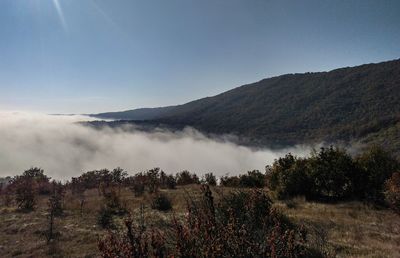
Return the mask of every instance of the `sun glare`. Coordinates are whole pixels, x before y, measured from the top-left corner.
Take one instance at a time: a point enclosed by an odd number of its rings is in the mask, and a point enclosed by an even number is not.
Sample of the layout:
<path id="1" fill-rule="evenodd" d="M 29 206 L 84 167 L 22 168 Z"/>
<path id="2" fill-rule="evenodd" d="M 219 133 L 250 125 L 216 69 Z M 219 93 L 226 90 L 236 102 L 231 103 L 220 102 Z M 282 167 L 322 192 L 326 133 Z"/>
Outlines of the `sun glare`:
<path id="1" fill-rule="evenodd" d="M 62 8 L 59 0 L 52 0 L 55 8 L 59 17 L 61 24 L 65 31 L 66 29 L 67 31 L 67 25 Z"/>

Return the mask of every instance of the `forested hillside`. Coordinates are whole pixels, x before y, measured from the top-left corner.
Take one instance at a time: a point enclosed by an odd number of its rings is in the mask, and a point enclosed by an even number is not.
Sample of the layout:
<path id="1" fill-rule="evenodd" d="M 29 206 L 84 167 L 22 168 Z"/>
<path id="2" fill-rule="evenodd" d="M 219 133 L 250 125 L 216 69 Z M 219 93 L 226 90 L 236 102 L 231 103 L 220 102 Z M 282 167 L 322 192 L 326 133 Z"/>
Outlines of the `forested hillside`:
<path id="1" fill-rule="evenodd" d="M 121 113 L 107 114 L 98 114 L 97 117 L 130 120 L 146 120 L 151 123 L 164 124 L 175 127 L 192 126 L 204 132 L 221 134 L 230 133 L 244 137 L 249 140 L 251 144 L 276 146 L 325 141 L 330 142 L 352 142 L 373 143 L 389 147 L 393 151 L 400 152 L 400 59 L 376 64 L 368 64 L 355 67 L 338 69 L 328 72 L 297 74 L 289 74 L 262 80 L 258 82 L 239 87 L 215 96 L 201 99 L 181 105 L 172 107 L 152 109 L 149 116 L 140 116 L 140 110 Z"/>

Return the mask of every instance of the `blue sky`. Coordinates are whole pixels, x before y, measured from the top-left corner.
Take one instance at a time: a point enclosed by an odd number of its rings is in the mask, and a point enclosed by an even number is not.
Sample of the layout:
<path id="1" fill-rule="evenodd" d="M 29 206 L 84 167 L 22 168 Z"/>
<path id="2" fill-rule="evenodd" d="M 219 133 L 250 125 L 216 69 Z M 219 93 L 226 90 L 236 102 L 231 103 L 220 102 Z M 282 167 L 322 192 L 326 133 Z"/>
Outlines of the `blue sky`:
<path id="1" fill-rule="evenodd" d="M 198 98 L 213 95 L 238 86 L 268 77 L 287 73 L 330 70 L 335 68 L 400 58 L 400 1 L 378 0 L 304 1 L 232 0 L 21 0 L 0 0 L 0 110 L 26 110 L 53 113 L 83 113 L 122 110 L 140 107 L 160 106 L 183 103 Z"/>

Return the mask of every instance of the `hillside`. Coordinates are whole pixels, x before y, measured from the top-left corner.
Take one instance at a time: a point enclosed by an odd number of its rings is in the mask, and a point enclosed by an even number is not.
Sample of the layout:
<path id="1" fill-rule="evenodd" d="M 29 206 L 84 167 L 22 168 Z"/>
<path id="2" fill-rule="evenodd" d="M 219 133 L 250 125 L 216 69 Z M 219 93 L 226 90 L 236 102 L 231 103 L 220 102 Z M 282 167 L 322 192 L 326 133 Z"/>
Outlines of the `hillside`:
<path id="1" fill-rule="evenodd" d="M 337 69 L 329 72 L 325 72 L 298 74 L 289 74 L 262 80 L 258 82 L 241 86 L 218 95 L 197 100 L 181 105 L 173 107 L 139 110 L 94 115 L 97 117 L 130 120 L 146 120 L 150 123 L 163 124 L 177 127 L 192 126 L 204 132 L 221 134 L 230 133 L 241 136 L 249 140 L 251 144 L 277 146 L 324 141 L 331 142 L 357 142 L 381 144 L 387 146 L 399 153 L 400 147 L 400 59 L 376 64 L 368 64 L 355 67 Z"/>

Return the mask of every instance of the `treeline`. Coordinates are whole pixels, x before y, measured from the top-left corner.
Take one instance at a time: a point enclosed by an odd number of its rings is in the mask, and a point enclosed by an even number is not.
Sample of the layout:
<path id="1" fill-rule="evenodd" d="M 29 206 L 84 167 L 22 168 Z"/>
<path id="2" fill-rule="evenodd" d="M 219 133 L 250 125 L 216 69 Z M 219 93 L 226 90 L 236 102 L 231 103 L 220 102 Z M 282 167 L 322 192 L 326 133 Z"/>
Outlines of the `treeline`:
<path id="1" fill-rule="evenodd" d="M 387 186 L 390 182 L 392 175 L 400 170 L 400 163 L 387 152 L 380 148 L 373 147 L 362 153 L 354 157 L 350 156 L 344 149 L 331 147 L 327 148 L 322 148 L 318 151 L 313 151 L 309 157 L 305 158 L 296 157 L 289 153 L 284 157 L 277 159 L 272 166 L 267 167 L 267 177 L 268 187 L 275 193 L 278 198 L 283 199 L 290 198 L 296 196 L 304 196 L 310 200 L 330 201 L 359 200 L 366 201 L 378 204 L 383 204 L 387 195 L 390 190 Z"/>
<path id="2" fill-rule="evenodd" d="M 129 175 L 127 171 L 120 168 L 111 170 L 105 169 L 86 172 L 78 177 L 74 177 L 63 186 L 78 195 L 88 189 L 97 189 L 99 193 L 104 193 L 105 189 L 125 187 L 131 189 L 135 196 L 142 196 L 145 192 L 152 193 L 157 193 L 159 189 L 174 189 L 178 186 L 194 184 L 207 184 L 211 186 L 219 185 L 226 187 L 268 188 L 279 199 L 286 199 L 298 196 L 305 196 L 308 200 L 329 201 L 360 200 L 384 205 L 385 200 L 394 207 L 400 201 L 396 200 L 398 179 L 395 173 L 400 171 L 400 165 L 399 161 L 381 148 L 373 147 L 358 155 L 353 157 L 344 149 L 333 146 L 312 151 L 308 157 L 303 158 L 294 156 L 290 153 L 274 161 L 271 166 L 266 166 L 265 173 L 255 170 L 236 176 L 230 176 L 226 175 L 218 178 L 212 173 L 208 173 L 200 178 L 196 174 L 185 170 L 174 175 L 167 174 L 158 167 L 147 171 Z M 15 194 L 18 198 L 16 202 L 20 208 L 30 209 L 36 204 L 34 200 L 24 201 L 23 195 L 43 195 L 52 193 L 51 178 L 45 175 L 42 169 L 32 168 L 20 175 L 10 178 L 6 178 L 0 181 L 0 191 L 6 195 Z M 10 198 L 4 198 L 9 202 Z"/>

